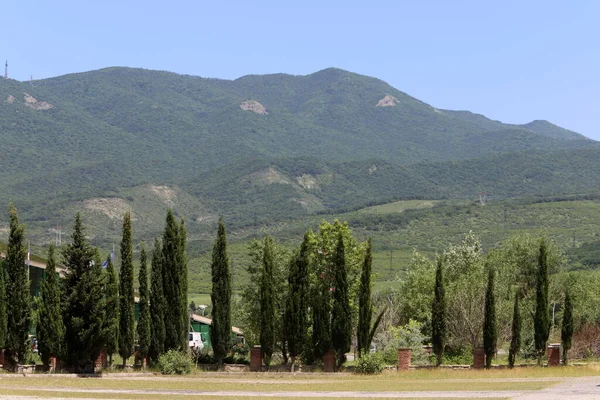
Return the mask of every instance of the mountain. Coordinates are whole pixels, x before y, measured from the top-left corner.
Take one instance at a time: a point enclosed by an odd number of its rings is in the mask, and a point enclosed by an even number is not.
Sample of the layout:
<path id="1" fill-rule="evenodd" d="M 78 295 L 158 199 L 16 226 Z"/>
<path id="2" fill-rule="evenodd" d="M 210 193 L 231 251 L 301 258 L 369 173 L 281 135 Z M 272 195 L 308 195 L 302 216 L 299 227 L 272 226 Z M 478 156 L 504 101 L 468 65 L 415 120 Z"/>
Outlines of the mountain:
<path id="1" fill-rule="evenodd" d="M 0 205 L 13 201 L 31 224 L 49 229 L 76 209 L 102 213 L 110 226 L 110 214 L 125 207 L 137 208 L 148 230 L 162 207 L 179 207 L 182 215 L 192 214 L 199 232 L 221 214 L 242 225 L 355 207 L 394 198 L 472 196 L 482 190 L 493 191 L 496 196 L 530 195 L 580 192 L 595 186 L 598 142 L 541 120 L 522 125 L 505 124 L 465 111 L 439 110 L 396 89 L 381 80 L 331 68 L 301 77 L 283 74 L 245 76 L 235 80 L 209 79 L 160 71 L 115 67 L 26 83 L 9 80 L 0 80 L 0 159 L 2 163 Z M 175 193 L 175 198 L 159 198 L 163 192 Z M 152 195 L 162 200 L 150 204 Z M 576 168 L 586 169 L 579 176 Z"/>

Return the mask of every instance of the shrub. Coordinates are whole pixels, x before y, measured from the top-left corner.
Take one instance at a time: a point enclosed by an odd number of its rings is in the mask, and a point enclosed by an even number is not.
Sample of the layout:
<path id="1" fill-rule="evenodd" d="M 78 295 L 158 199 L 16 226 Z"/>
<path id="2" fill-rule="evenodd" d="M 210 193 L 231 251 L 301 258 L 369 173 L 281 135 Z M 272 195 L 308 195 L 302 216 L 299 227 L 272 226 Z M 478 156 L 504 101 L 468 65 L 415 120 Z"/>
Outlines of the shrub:
<path id="1" fill-rule="evenodd" d="M 384 360 L 383 356 L 379 353 L 374 353 L 372 354 L 367 354 L 363 356 L 356 361 L 354 369 L 355 373 L 366 374 L 377 374 L 382 372 L 384 368 Z"/>
<path id="2" fill-rule="evenodd" d="M 190 374 L 193 368 L 193 363 L 191 357 L 186 353 L 170 350 L 168 352 L 161 355 L 158 361 L 161 374 L 168 375 L 179 374 L 177 375 Z"/>

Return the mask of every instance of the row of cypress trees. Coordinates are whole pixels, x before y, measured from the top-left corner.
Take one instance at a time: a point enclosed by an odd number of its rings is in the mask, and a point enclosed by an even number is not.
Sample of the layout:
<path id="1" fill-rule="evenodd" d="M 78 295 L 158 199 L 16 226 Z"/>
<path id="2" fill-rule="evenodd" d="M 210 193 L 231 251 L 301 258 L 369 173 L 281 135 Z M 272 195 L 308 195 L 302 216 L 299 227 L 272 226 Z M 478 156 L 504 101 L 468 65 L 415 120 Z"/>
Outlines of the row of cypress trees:
<path id="1" fill-rule="evenodd" d="M 549 277 L 546 242 L 542 240 L 539 250 L 536 283 L 536 300 L 534 320 L 534 343 L 538 365 L 542 365 L 547 346 L 551 324 L 550 320 L 548 296 Z M 432 343 L 438 366 L 442 364 L 446 334 L 446 313 L 445 292 L 443 276 L 443 262 L 440 256 L 437 263 L 433 302 L 432 306 Z M 485 296 L 483 336 L 483 347 L 486 358 L 486 368 L 491 368 L 492 361 L 497 349 L 497 335 L 495 297 L 495 270 L 488 266 L 488 282 Z M 561 339 L 563 351 L 562 357 L 564 366 L 568 363 L 568 352 L 572 344 L 573 328 L 573 306 L 569 290 L 565 294 Z M 516 356 L 520 350 L 521 342 L 521 318 L 519 306 L 520 293 L 518 289 L 515 295 L 509 352 L 509 367 L 514 367 Z"/>

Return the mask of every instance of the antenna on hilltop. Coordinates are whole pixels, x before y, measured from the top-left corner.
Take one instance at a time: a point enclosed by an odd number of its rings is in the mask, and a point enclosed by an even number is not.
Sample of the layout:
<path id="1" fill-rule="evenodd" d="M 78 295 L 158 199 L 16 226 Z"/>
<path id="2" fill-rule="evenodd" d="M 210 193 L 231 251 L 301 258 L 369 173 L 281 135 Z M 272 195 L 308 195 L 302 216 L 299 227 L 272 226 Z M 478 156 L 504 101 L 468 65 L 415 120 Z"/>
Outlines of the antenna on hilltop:
<path id="1" fill-rule="evenodd" d="M 5 69 L 4 78 L 7 79 L 8 79 L 8 63 L 6 59 L 5 64 Z"/>
<path id="2" fill-rule="evenodd" d="M 31 75 L 30 78 L 30 86 L 33 86 L 31 87 L 35 86 L 33 84 L 33 75 Z"/>

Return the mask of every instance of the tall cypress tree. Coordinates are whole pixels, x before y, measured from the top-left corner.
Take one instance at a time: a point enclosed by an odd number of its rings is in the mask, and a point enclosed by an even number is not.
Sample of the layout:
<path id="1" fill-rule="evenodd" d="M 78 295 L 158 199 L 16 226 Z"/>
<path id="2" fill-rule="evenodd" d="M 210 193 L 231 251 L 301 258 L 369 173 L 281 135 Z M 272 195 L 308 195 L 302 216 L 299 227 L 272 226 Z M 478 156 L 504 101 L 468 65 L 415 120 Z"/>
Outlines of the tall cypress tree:
<path id="1" fill-rule="evenodd" d="M 370 238 L 367 244 L 360 281 L 359 298 L 359 309 L 357 333 L 357 344 L 359 357 L 363 354 L 368 354 L 370 347 L 369 338 L 370 340 L 370 332 L 373 309 L 371 298 L 371 292 L 372 286 L 371 282 L 372 266 L 372 243 Z"/>
<path id="2" fill-rule="evenodd" d="M 442 364 L 447 331 L 446 326 L 446 311 L 445 290 L 443 278 L 443 264 L 442 257 L 439 257 L 437 263 L 434 293 L 434 299 L 432 305 L 432 343 L 433 351 L 436 356 L 436 365 L 439 366 Z"/>
<path id="3" fill-rule="evenodd" d="M 313 357 L 317 360 L 322 358 L 331 347 L 331 297 L 329 276 L 323 274 L 318 281 L 313 290 L 311 298 L 312 302 L 312 339 Z"/>
<path id="4" fill-rule="evenodd" d="M 520 350 L 521 340 L 521 319 L 519 307 L 519 300 L 520 294 L 518 289 L 516 295 L 515 293 L 515 298 L 513 310 L 513 316 L 511 332 L 511 340 L 509 350 L 509 355 L 508 360 L 510 368 L 513 368 L 515 363 L 516 357 Z"/>
<path id="5" fill-rule="evenodd" d="M 534 340 L 537 357 L 538 365 L 542 365 L 543 359 L 546 351 L 546 347 L 550 329 L 549 303 L 548 298 L 548 282 L 547 247 L 544 239 L 540 244 L 537 275 L 536 290 L 536 306 L 534 320 Z"/>
<path id="6" fill-rule="evenodd" d="M 6 287 L 6 281 L 5 264 L 4 260 L 0 260 L 0 352 L 4 348 L 7 332 L 7 310 Z"/>
<path id="7" fill-rule="evenodd" d="M 119 353 L 123 361 L 123 366 L 125 366 L 128 358 L 134 353 L 134 342 L 135 338 L 134 333 L 134 299 L 133 276 L 133 248 L 132 237 L 131 216 L 129 210 L 124 215 L 121 248 L 121 266 L 119 276 L 119 335 L 118 339 L 119 345 Z"/>
<path id="8" fill-rule="evenodd" d="M 343 237 L 340 232 L 338 239 L 333 261 L 334 274 L 333 303 L 332 309 L 331 336 L 332 346 L 336 354 L 337 362 L 338 371 L 346 360 L 346 353 L 350 351 L 352 330 L 351 323 L 351 314 L 348 290 L 348 286 Z"/>
<path id="9" fill-rule="evenodd" d="M 563 365 L 568 365 L 568 352 L 572 345 L 572 339 L 574 330 L 573 319 L 573 306 L 570 294 L 570 291 L 567 291 L 565 295 L 565 299 L 563 317 L 561 331 L 561 339 L 563 351 L 562 357 L 563 359 Z"/>
<path id="10" fill-rule="evenodd" d="M 151 330 L 148 283 L 147 268 L 147 258 L 145 246 L 142 242 L 140 257 L 140 267 L 138 279 L 139 283 L 139 309 L 140 313 L 137 325 L 137 331 L 139 347 L 140 357 L 146 358 L 148 355 L 150 344 L 150 335 Z"/>
<path id="11" fill-rule="evenodd" d="M 284 332 L 288 346 L 288 352 L 291 358 L 291 369 L 293 373 L 296 357 L 303 353 L 306 342 L 306 338 L 308 326 L 308 270 L 309 236 L 309 232 L 305 233 L 304 238 L 298 253 L 294 254 L 290 263 L 288 282 L 288 291 L 284 319 Z"/>
<path id="12" fill-rule="evenodd" d="M 497 340 L 496 312 L 495 305 L 495 285 L 494 283 L 495 273 L 494 269 L 490 267 L 488 270 L 488 283 L 485 298 L 484 320 L 483 333 L 483 344 L 486 357 L 486 368 L 491 369 L 492 360 L 496 352 Z"/>
<path id="13" fill-rule="evenodd" d="M 112 256 L 108 256 L 106 261 L 107 265 L 106 272 L 106 288 L 105 292 L 106 302 L 106 312 L 107 330 L 106 349 L 109 360 L 109 364 L 112 364 L 112 360 L 113 354 L 117 353 L 119 348 L 119 343 L 118 339 L 119 335 L 119 306 L 120 302 L 119 295 L 119 285 L 116 273 L 112 259 Z"/>
<path id="14" fill-rule="evenodd" d="M 260 341 L 261 349 L 265 365 L 269 368 L 274 348 L 275 330 L 274 320 L 275 316 L 273 285 L 273 265 L 272 238 L 267 236 L 264 241 L 261 279 L 260 290 L 260 316 L 261 320 L 260 335 Z"/>
<path id="15" fill-rule="evenodd" d="M 28 267 L 26 263 L 27 251 L 24 235 L 24 227 L 18 220 L 17 210 L 11 205 L 9 209 L 10 219 L 10 230 L 5 264 L 7 272 L 7 278 L 6 295 L 8 300 L 7 305 L 7 336 L 5 345 L 10 362 L 24 363 L 26 359 L 28 334 L 31 320 L 31 305 L 30 286 L 28 276 Z"/>
<path id="16" fill-rule="evenodd" d="M 177 257 L 177 262 L 179 274 L 179 284 L 180 294 L 179 303 L 181 319 L 181 328 L 183 332 L 180 336 L 182 349 L 187 349 L 188 345 L 188 335 L 190 323 L 190 314 L 188 306 L 188 263 L 186 251 L 187 243 L 187 232 L 183 218 L 180 223 L 178 235 L 179 239 L 179 243 Z"/>
<path id="17" fill-rule="evenodd" d="M 106 281 L 101 269 L 100 262 L 95 249 L 91 247 L 86 238 L 80 214 L 77 213 L 72 236 L 72 242 L 67 245 L 63 252 L 63 256 L 65 263 L 65 273 L 63 301 L 63 319 L 65 326 L 66 359 L 77 372 L 93 369 L 93 365 L 106 341 L 108 334 L 108 325 L 106 319 L 106 299 L 103 293 Z"/>
<path id="18" fill-rule="evenodd" d="M 164 352 L 165 332 L 164 311 L 165 313 L 165 301 L 163 289 L 163 281 L 162 268 L 163 264 L 162 255 L 162 248 L 159 240 L 155 238 L 151 269 L 150 282 L 151 286 L 150 305 L 151 327 L 151 337 L 150 342 L 149 355 L 152 361 L 156 362 L 159 356 Z"/>
<path id="19" fill-rule="evenodd" d="M 213 248 L 211 268 L 212 278 L 212 290 L 211 294 L 212 310 L 211 340 L 214 354 L 218 365 L 222 366 L 224 357 L 229 353 L 231 338 L 231 313 L 230 309 L 231 299 L 231 282 L 227 252 L 226 230 L 223 221 L 221 217 L 219 220 L 217 237 Z"/>
<path id="20" fill-rule="evenodd" d="M 182 316 L 184 309 L 187 314 L 187 302 L 182 300 L 182 277 L 180 261 L 181 257 L 180 246 L 181 248 L 181 239 L 179 233 L 179 229 L 172 210 L 168 209 L 167 216 L 162 240 L 163 262 L 162 270 L 164 298 L 169 300 L 165 302 L 165 311 L 164 315 L 165 329 L 165 351 L 172 350 L 184 350 L 187 346 L 182 347 L 187 339 L 188 324 L 183 325 L 183 320 Z"/>
<path id="21" fill-rule="evenodd" d="M 45 272 L 45 278 L 41 284 L 40 293 L 41 302 L 38 314 L 37 335 L 39 352 L 45 367 L 49 367 L 51 357 L 62 357 L 65 328 L 62 319 L 59 282 L 56 270 L 55 251 L 54 246 L 51 245 L 48 251 L 47 264 Z"/>

